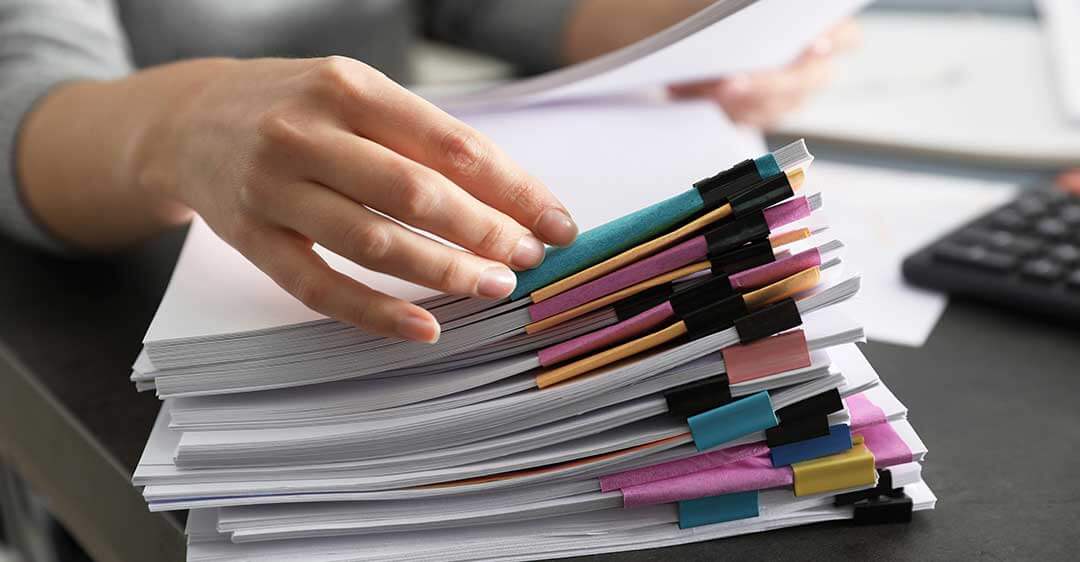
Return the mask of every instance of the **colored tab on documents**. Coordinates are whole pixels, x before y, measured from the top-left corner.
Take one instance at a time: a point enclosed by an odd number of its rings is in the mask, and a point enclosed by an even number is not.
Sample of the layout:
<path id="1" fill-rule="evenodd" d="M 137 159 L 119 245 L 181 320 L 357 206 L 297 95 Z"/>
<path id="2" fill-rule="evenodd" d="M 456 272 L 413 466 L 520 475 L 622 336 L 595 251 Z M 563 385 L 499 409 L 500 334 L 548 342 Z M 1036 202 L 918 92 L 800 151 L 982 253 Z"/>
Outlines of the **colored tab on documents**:
<path id="1" fill-rule="evenodd" d="M 755 517 L 759 516 L 759 493 L 757 490 L 713 496 L 678 502 L 679 522 L 679 528 L 684 529 L 705 525 Z"/>
<path id="2" fill-rule="evenodd" d="M 778 422 L 773 409 L 771 399 L 767 391 L 762 391 L 752 395 L 688 418 L 688 422 L 697 450 L 705 450 L 728 442 L 748 434 L 775 426 Z"/>
<path id="3" fill-rule="evenodd" d="M 877 475 L 874 464 L 874 457 L 863 443 L 861 437 L 856 437 L 852 448 L 842 453 L 816 459 L 799 462 L 792 465 L 795 495 L 803 496 L 849 489 L 864 486 L 872 486 L 876 484 Z"/>

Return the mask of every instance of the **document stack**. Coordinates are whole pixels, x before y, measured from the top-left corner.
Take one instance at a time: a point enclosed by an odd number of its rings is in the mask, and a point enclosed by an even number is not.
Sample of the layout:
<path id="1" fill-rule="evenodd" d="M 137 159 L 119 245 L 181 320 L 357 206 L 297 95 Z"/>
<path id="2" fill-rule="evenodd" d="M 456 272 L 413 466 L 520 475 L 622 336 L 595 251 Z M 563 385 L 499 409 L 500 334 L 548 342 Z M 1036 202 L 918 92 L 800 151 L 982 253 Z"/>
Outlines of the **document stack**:
<path id="1" fill-rule="evenodd" d="M 733 127 L 711 103 L 621 98 L 603 102 L 540 104 L 459 113 L 554 190 L 584 230 L 572 246 L 550 250 L 539 268 L 519 273 L 516 291 L 501 302 L 444 295 L 370 271 L 317 247 L 329 265 L 379 291 L 420 304 L 438 319 L 444 331 L 435 345 L 372 336 L 304 308 L 196 219 L 131 376 L 139 390 L 154 390 L 164 403 L 134 477 L 152 511 L 187 510 L 188 560 L 535 560 L 668 546 L 833 520 L 873 523 L 905 521 L 937 501 L 920 474 L 926 450 L 900 401 L 888 390 L 856 346 L 864 331 L 844 310 L 861 285 L 828 226 L 828 187 L 814 184 L 811 154 L 802 140 L 766 152 L 759 138 Z M 717 24 L 691 26 L 686 36 L 716 31 L 720 40 L 753 23 L 754 12 L 778 19 L 777 5 L 797 11 L 800 3 L 765 0 L 758 2 L 720 2 L 704 12 Z M 560 88 L 581 91 L 587 78 L 531 89 L 525 96 L 552 99 Z M 729 7 L 741 26 L 727 30 L 716 6 Z M 524 99 L 507 90 L 489 99 Z M 657 52 L 668 55 L 682 40 Z"/>
<path id="2" fill-rule="evenodd" d="M 339 268 L 396 295 L 415 297 L 444 323 L 444 335 L 436 345 L 377 338 L 328 319 L 301 319 L 303 311 L 198 222 L 194 225 L 133 377 L 167 400 L 134 477 L 152 510 L 188 509 L 189 560 L 277 559 L 344 560 L 546 558 L 670 545 L 829 520 L 902 521 L 936 501 L 920 477 L 925 448 L 906 418 L 906 409 L 885 387 L 855 345 L 863 329 L 844 314 L 843 303 L 858 294 L 859 276 L 844 272 L 842 241 L 832 240 L 819 214 L 825 198 L 804 189 L 812 158 L 801 140 L 706 178 L 684 192 L 586 231 L 572 247 L 551 250 L 540 268 L 520 274 L 516 293 L 502 302 L 428 294 L 326 256 Z"/>

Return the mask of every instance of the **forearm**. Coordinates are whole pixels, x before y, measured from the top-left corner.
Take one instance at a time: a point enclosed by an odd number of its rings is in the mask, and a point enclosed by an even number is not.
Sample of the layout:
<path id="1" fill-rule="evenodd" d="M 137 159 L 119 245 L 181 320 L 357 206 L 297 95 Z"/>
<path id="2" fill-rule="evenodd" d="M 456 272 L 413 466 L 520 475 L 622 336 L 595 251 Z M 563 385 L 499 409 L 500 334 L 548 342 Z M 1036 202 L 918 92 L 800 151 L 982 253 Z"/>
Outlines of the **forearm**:
<path id="1" fill-rule="evenodd" d="M 628 45 L 677 23 L 708 5 L 708 0 L 641 0 L 630 2 L 623 0 L 581 0 L 571 15 L 564 32 L 562 53 L 566 63 L 581 62 Z"/>
<path id="2" fill-rule="evenodd" d="M 25 119 L 16 146 L 16 167 L 23 200 L 37 218 L 58 238 L 76 247 L 96 251 L 107 251 L 121 247 L 188 220 L 192 214 L 184 205 L 148 186 L 143 173 L 143 165 L 150 152 L 168 141 L 167 116 L 178 109 L 209 76 L 211 61 L 196 61 L 145 71 L 118 80 L 73 82 L 59 86 L 46 96 Z"/>

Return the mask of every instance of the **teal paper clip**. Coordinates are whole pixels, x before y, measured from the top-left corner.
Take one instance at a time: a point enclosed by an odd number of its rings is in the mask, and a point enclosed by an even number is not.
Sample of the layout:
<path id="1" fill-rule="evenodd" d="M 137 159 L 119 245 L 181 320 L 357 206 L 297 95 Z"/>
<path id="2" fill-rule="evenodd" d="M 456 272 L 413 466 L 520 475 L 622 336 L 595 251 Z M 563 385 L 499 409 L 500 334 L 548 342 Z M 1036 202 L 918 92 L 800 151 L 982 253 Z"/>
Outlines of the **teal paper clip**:
<path id="1" fill-rule="evenodd" d="M 571 246 L 560 248 L 548 248 L 544 261 L 536 268 L 517 273 L 517 286 L 510 296 L 510 300 L 517 300 L 536 290 L 576 273 L 647 241 L 671 229 L 704 209 L 705 203 L 699 191 L 695 188 L 581 233 Z M 766 179 L 783 173 L 774 154 L 768 153 L 753 160 L 759 179 Z"/>
<path id="2" fill-rule="evenodd" d="M 781 170 L 776 159 L 772 153 L 769 153 L 755 159 L 754 158 L 754 163 L 760 177 L 763 178 L 769 178 L 780 174 Z"/>
<path id="3" fill-rule="evenodd" d="M 679 528 L 684 529 L 705 525 L 755 517 L 759 516 L 759 493 L 756 489 L 751 491 L 727 494 L 682 501 L 678 502 L 679 522 Z"/>
<path id="4" fill-rule="evenodd" d="M 509 299 L 515 300 L 526 296 L 530 293 L 553 282 L 578 272 L 664 233 L 701 210 L 705 205 L 697 189 L 691 189 L 683 193 L 581 233 L 571 246 L 548 249 L 544 261 L 536 268 L 517 273 L 517 285 Z"/>
<path id="5" fill-rule="evenodd" d="M 762 391 L 757 393 L 691 417 L 687 419 L 697 450 L 703 451 L 728 442 L 748 434 L 776 426 L 778 421 L 774 412 L 768 391 Z"/>

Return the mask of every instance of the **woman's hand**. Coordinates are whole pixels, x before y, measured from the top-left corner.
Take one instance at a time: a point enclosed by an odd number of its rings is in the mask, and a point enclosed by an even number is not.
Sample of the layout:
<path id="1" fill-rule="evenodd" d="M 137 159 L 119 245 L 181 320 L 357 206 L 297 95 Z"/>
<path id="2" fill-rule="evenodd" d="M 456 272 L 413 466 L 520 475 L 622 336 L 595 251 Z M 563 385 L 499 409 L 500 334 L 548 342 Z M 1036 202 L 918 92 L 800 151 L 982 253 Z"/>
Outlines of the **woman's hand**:
<path id="1" fill-rule="evenodd" d="M 487 138 L 362 63 L 333 56 L 325 59 L 201 60 L 155 68 L 125 79 L 126 86 L 101 99 L 128 100 L 143 126 L 127 140 L 128 153 L 114 158 L 127 164 L 107 169 L 119 184 L 132 184 L 146 201 L 177 202 L 194 210 L 221 236 L 281 286 L 312 309 L 377 334 L 428 342 L 438 339 L 439 327 L 431 314 L 416 305 L 379 293 L 331 269 L 311 248 L 315 242 L 363 266 L 444 292 L 492 298 L 506 297 L 516 285 L 512 269 L 534 268 L 543 258 L 544 242 L 565 246 L 574 240 L 577 228 L 562 205 L 540 183 L 521 170 Z M 68 103 L 87 104 L 101 85 L 89 84 L 78 102 L 63 99 L 79 93 L 78 86 L 43 104 Z M 413 231 L 400 223 L 435 234 L 468 250 L 455 249 Z"/>
<path id="2" fill-rule="evenodd" d="M 861 36 L 857 24 L 849 19 L 818 38 L 796 61 L 784 68 L 713 80 L 673 86 L 669 89 L 674 97 L 704 97 L 714 99 L 735 122 L 754 126 L 767 127 L 775 124 L 785 115 L 801 106 L 811 94 L 826 84 L 830 79 L 832 58 L 834 54 L 851 49 L 859 43 Z"/>
<path id="3" fill-rule="evenodd" d="M 438 339 L 438 327 L 430 313 L 419 307 L 381 294 L 330 269 L 312 250 L 313 241 L 365 267 L 445 292 L 492 298 L 506 297 L 514 288 L 516 278 L 508 265 L 520 270 L 537 266 L 543 258 L 544 243 L 569 244 L 577 230 L 561 203 L 482 135 L 358 61 L 335 57 L 319 60 L 220 61 L 219 75 L 177 109 L 152 136 L 163 140 L 147 151 L 139 181 L 149 190 L 170 195 L 197 210 L 216 232 L 294 296 L 313 309 L 378 334 L 425 341 Z M 457 250 L 410 230 L 392 219 L 435 234 L 470 251 Z"/>

